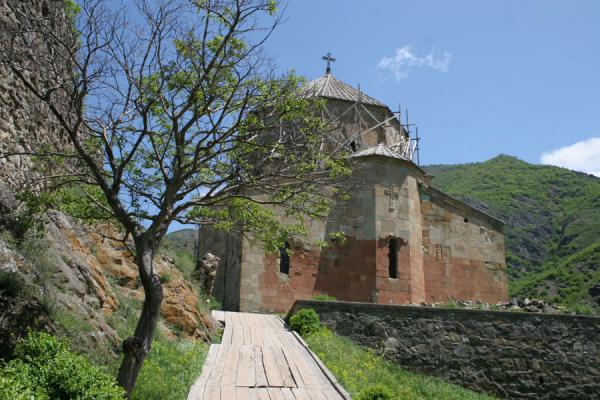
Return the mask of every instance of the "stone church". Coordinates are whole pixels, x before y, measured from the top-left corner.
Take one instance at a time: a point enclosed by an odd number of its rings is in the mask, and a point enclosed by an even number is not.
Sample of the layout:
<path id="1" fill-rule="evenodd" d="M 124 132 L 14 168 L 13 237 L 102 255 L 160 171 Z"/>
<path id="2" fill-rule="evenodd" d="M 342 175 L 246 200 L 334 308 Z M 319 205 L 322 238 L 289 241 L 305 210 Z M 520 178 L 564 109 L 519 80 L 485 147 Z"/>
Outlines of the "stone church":
<path id="1" fill-rule="evenodd" d="M 508 298 L 508 282 L 506 270 L 503 223 L 497 219 L 432 187 L 431 178 L 413 159 L 417 157 L 418 141 L 409 137 L 409 125 L 400 123 L 400 113 L 395 113 L 384 103 L 337 79 L 331 72 L 329 55 L 323 58 L 329 63 L 325 75 L 308 84 L 308 94 L 326 100 L 327 113 L 336 123 L 331 135 L 348 150 L 354 160 L 353 171 L 348 183 L 350 198 L 334 207 L 327 221 L 310 221 L 308 228 L 310 241 L 288 240 L 279 254 L 269 254 L 251 240 L 200 227 L 198 239 L 198 255 L 212 253 L 220 258 L 212 294 L 226 310 L 287 312 L 296 299 L 308 299 L 321 293 L 332 296 L 341 301 L 367 302 L 385 304 L 415 304 L 463 300 L 502 301 Z M 340 242 L 329 239 L 329 232 L 344 232 L 346 240 Z M 315 244 L 316 239 L 327 240 L 329 246 L 322 248 Z"/>

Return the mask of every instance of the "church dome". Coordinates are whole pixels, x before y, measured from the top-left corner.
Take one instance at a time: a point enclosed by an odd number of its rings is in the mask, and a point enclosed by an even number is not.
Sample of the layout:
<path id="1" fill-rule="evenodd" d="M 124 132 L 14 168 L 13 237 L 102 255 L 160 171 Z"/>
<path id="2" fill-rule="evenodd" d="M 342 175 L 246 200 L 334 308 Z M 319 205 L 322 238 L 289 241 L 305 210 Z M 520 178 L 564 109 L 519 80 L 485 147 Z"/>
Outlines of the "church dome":
<path id="1" fill-rule="evenodd" d="M 330 73 L 326 73 L 325 75 L 308 83 L 307 88 L 308 93 L 310 96 L 340 100 L 352 102 L 356 102 L 360 99 L 361 103 L 381 107 L 388 108 L 388 106 L 382 102 L 364 93 L 340 80 L 336 78 Z"/>

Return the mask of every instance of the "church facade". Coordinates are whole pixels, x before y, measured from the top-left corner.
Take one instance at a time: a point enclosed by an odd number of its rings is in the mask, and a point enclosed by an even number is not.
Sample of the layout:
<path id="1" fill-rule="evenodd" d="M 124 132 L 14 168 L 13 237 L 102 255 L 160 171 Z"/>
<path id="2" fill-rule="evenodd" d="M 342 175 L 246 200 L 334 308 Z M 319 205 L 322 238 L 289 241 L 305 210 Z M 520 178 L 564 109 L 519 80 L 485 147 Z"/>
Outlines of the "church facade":
<path id="1" fill-rule="evenodd" d="M 506 300 L 508 295 L 503 226 L 501 221 L 432 187 L 431 178 L 413 160 L 418 143 L 410 138 L 406 127 L 388 106 L 335 78 L 328 67 L 326 74 L 309 84 L 310 95 L 325 99 L 328 116 L 336 121 L 334 132 L 335 142 L 348 149 L 353 159 L 353 172 L 347 183 L 349 198 L 334 207 L 326 221 L 309 221 L 308 228 L 310 241 L 288 240 L 280 254 L 269 254 L 250 239 L 233 236 L 204 227 L 199 230 L 198 254 L 212 253 L 220 258 L 213 294 L 226 310 L 286 312 L 296 299 L 307 299 L 320 294 L 332 296 L 338 300 L 390 304 L 413 304 L 467 300 L 480 300 L 491 303 Z M 344 232 L 344 241 L 329 238 L 330 232 Z M 329 246 L 321 247 L 314 243 L 318 239 L 327 241 Z"/>

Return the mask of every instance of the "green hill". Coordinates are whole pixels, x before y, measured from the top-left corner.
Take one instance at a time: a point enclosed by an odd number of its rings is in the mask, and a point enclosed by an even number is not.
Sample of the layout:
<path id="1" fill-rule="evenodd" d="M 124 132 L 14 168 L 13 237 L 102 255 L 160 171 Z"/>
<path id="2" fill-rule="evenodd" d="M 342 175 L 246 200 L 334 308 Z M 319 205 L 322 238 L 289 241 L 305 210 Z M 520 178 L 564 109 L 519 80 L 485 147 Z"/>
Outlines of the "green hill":
<path id="1" fill-rule="evenodd" d="M 173 259 L 177 267 L 184 272 L 185 276 L 189 279 L 195 267 L 194 257 L 196 234 L 196 230 L 187 228 L 175 231 L 166 235 L 161 247 L 162 252 Z"/>
<path id="2" fill-rule="evenodd" d="M 595 176 L 551 166 L 529 164 L 512 156 L 501 155 L 485 162 L 454 165 L 433 165 L 424 168 L 434 176 L 433 185 L 505 221 L 508 269 L 511 280 L 511 294 L 538 297 L 570 305 L 579 304 L 595 304 L 587 290 L 600 281 L 600 179 Z"/>

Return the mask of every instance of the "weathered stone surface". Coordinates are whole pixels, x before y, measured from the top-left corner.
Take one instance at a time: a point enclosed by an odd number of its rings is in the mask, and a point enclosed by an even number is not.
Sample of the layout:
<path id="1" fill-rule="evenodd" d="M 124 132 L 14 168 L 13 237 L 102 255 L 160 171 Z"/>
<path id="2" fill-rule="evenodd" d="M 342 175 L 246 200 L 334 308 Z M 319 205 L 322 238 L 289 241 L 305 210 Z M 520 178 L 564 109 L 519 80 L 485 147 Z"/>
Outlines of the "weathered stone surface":
<path id="1" fill-rule="evenodd" d="M 37 31 L 40 24 L 52 24 L 56 34 L 67 42 L 72 35 L 64 14 L 64 2 L 55 0 L 1 0 L 0 8 L 0 52 L 10 58 L 10 62 L 0 62 L 0 180 L 15 190 L 19 190 L 31 182 L 31 178 L 39 173 L 34 171 L 34 163 L 26 153 L 38 152 L 42 149 L 67 149 L 68 139 L 47 108 L 26 87 L 11 70 L 10 65 L 32 65 L 39 71 L 52 69 L 50 66 L 56 58 Z M 55 71 L 57 80 L 71 73 L 66 66 L 63 71 Z M 47 86 L 56 86 L 56 82 L 46 82 Z M 16 32 L 27 31 L 27 36 Z"/>
<path id="2" fill-rule="evenodd" d="M 194 278 L 199 281 L 202 292 L 210 296 L 212 294 L 213 288 L 218 266 L 219 266 L 220 258 L 216 256 L 209 252 L 205 254 L 201 260 L 198 263 L 194 272 Z"/>
<path id="3" fill-rule="evenodd" d="M 512 399 L 593 399 L 600 391 L 600 318 L 579 316 L 430 308 L 426 307 L 393 306 L 353 303 L 298 301 L 292 310 L 291 314 L 302 308 L 311 307 L 319 313 L 322 322 L 341 335 L 349 337 L 355 342 L 382 352 L 387 357 L 407 369 L 438 376 L 466 387 Z"/>

